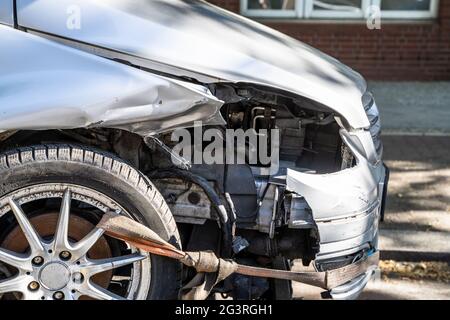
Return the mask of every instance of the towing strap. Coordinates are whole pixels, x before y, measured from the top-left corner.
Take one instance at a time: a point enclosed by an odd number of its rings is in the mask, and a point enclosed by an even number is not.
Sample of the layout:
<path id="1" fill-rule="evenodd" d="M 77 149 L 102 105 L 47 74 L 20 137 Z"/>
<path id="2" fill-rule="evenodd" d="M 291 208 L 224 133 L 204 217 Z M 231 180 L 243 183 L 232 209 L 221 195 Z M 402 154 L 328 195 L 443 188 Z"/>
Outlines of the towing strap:
<path id="1" fill-rule="evenodd" d="M 379 259 L 379 252 L 345 267 L 324 272 L 296 272 L 255 267 L 238 264 L 232 260 L 219 258 L 212 251 L 185 252 L 177 248 L 163 239 L 153 231 L 145 226 L 129 218 L 110 211 L 104 215 L 97 228 L 103 229 L 107 235 L 126 242 L 140 249 L 150 253 L 175 259 L 189 267 L 195 268 L 198 273 L 188 284 L 183 287 L 180 293 L 180 298 L 184 300 L 205 300 L 216 285 L 234 273 L 251 276 L 295 281 L 329 290 L 340 286 L 377 267 Z"/>

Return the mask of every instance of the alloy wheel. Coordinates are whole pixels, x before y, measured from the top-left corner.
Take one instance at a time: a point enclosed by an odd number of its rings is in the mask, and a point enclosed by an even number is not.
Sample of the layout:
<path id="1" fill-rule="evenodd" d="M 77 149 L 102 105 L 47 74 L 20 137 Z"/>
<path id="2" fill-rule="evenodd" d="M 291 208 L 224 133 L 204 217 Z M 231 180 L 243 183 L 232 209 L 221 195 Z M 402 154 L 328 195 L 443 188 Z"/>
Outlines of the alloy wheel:
<path id="1" fill-rule="evenodd" d="M 144 298 L 148 290 L 150 278 L 148 254 L 128 246 L 129 253 L 101 259 L 92 259 L 92 251 L 103 241 L 101 248 L 107 247 L 103 230 L 95 227 L 75 243 L 69 232 L 69 221 L 72 225 L 71 203 L 74 198 L 80 203 L 94 205 L 102 211 L 113 210 L 125 213 L 113 200 L 93 190 L 78 186 L 56 185 L 42 185 L 17 192 L 2 199 L 4 204 L 2 209 L 12 213 L 27 242 L 26 252 L 17 252 L 4 248 L 0 248 L 0 261 L 2 265 L 1 270 L 8 270 L 0 281 L 0 296 L 9 293 L 14 293 L 17 298 L 29 300 L 75 300 L 86 297 L 103 300 L 120 300 L 140 298 Z M 61 204 L 55 230 L 52 238 L 45 238 L 38 232 L 22 206 L 37 199 L 42 200 L 56 197 L 61 197 Z M 128 287 L 125 294 L 120 295 L 108 289 L 108 284 L 113 281 L 112 272 L 122 267 L 130 265 Z M 111 281 L 99 280 L 94 280 L 109 272 Z M 112 253 L 106 249 L 100 250 L 96 251 Z M 119 274 L 119 278 L 124 276 Z"/>

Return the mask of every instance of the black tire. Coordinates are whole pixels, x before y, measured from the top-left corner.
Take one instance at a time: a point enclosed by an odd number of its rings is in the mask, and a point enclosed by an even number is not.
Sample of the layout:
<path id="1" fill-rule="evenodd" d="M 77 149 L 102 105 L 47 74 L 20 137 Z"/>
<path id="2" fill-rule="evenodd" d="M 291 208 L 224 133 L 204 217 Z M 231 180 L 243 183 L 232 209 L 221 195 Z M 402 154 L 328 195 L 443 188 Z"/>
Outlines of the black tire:
<path id="1" fill-rule="evenodd" d="M 176 224 L 172 214 L 165 201 L 156 188 L 142 173 L 112 154 L 88 147 L 71 145 L 57 145 L 40 145 L 16 149 L 0 154 L 0 197 L 25 187 L 45 183 L 69 183 L 91 188 L 106 195 L 113 199 L 131 214 L 140 222 L 146 225 L 159 234 L 162 238 L 179 247 L 181 242 Z M 181 281 L 181 265 L 174 260 L 153 255 L 151 255 L 151 281 L 148 299 L 177 299 Z"/>

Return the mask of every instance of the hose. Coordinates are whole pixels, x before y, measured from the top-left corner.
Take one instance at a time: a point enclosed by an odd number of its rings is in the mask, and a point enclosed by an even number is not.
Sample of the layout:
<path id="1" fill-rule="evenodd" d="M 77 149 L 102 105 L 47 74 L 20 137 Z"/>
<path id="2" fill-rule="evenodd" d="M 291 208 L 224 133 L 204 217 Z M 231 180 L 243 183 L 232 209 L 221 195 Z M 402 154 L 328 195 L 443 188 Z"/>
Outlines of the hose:
<path id="1" fill-rule="evenodd" d="M 233 227 L 235 220 L 232 213 L 229 214 L 226 209 L 219 196 L 214 189 L 206 179 L 191 172 L 184 170 L 173 168 L 169 170 L 159 170 L 153 171 L 148 174 L 148 178 L 157 180 L 164 179 L 182 179 L 195 184 L 202 188 L 205 193 L 218 214 L 221 226 L 223 237 L 224 254 L 227 256 L 231 256 L 231 252 L 233 237 Z"/>

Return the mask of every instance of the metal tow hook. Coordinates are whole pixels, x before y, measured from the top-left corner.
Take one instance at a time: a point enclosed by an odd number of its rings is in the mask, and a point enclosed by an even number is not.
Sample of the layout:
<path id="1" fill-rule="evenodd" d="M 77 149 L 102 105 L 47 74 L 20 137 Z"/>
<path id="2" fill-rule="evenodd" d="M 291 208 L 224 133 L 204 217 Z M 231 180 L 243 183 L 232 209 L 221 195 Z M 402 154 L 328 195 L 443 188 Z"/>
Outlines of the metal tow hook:
<path id="1" fill-rule="evenodd" d="M 215 285 L 234 273 L 250 276 L 296 281 L 328 290 L 335 288 L 348 282 L 360 275 L 364 274 L 371 268 L 375 269 L 378 264 L 379 258 L 378 252 L 355 263 L 342 268 L 323 272 L 296 272 L 255 267 L 238 264 L 234 261 L 217 257 L 214 253 L 209 251 L 185 252 L 164 240 L 151 229 L 129 218 L 110 211 L 104 215 L 96 227 L 104 230 L 106 234 L 152 254 L 163 256 L 178 260 L 187 266 L 195 268 L 198 273 L 181 291 L 181 298 L 187 300 L 199 300 L 206 299 Z"/>

